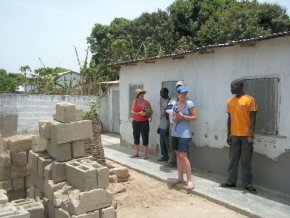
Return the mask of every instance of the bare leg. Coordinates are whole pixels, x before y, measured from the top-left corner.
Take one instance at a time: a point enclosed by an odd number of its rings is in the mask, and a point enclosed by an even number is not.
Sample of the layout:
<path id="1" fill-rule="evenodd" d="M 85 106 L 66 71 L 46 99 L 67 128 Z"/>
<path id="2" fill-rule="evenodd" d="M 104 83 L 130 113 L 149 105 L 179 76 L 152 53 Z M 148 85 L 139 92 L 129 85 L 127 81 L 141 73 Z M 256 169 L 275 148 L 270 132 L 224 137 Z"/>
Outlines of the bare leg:
<path id="1" fill-rule="evenodd" d="M 180 152 L 176 152 L 177 159 L 178 163 L 177 166 L 178 164 L 178 176 L 177 183 L 181 183 L 184 182 L 183 173 L 183 168 L 182 159 L 180 157 Z"/>
<path id="2" fill-rule="evenodd" d="M 187 177 L 188 185 L 188 189 L 193 189 L 195 185 L 194 184 L 192 180 L 191 171 L 191 166 L 187 156 L 187 153 L 183 152 L 179 152 L 181 153 L 179 155 L 186 173 Z"/>
<path id="3" fill-rule="evenodd" d="M 144 146 L 144 159 L 148 159 L 148 146 Z"/>
<path id="4" fill-rule="evenodd" d="M 139 154 L 140 146 L 141 145 L 137 144 L 135 146 L 135 154 L 131 156 L 132 158 L 139 157 Z"/>

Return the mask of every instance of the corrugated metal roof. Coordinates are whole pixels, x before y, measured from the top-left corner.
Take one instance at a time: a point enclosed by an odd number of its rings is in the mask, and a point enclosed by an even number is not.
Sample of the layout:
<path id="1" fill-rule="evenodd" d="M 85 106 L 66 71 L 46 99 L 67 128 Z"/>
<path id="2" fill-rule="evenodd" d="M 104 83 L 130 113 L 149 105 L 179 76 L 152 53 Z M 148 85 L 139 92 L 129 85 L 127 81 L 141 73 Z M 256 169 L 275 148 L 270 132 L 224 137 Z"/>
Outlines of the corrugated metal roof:
<path id="1" fill-rule="evenodd" d="M 230 41 L 223 44 L 208 45 L 206 46 L 199 47 L 193 50 L 187 51 L 181 53 L 177 53 L 169 54 L 162 56 L 156 56 L 143 59 L 140 59 L 110 64 L 106 66 L 115 67 L 119 67 L 123 65 L 134 65 L 138 63 L 143 61 L 146 63 L 154 63 L 154 61 L 158 59 L 162 59 L 170 57 L 177 59 L 181 57 L 186 54 L 199 52 L 202 53 L 206 52 L 207 49 L 209 49 L 221 47 L 228 47 L 238 45 L 243 46 L 247 46 L 253 44 L 257 41 L 261 41 L 280 37 L 289 36 L 290 36 L 290 31 L 284 31 L 286 32 L 275 33 L 267 35 L 257 37 L 253 38 L 245 39 L 234 41 Z"/>

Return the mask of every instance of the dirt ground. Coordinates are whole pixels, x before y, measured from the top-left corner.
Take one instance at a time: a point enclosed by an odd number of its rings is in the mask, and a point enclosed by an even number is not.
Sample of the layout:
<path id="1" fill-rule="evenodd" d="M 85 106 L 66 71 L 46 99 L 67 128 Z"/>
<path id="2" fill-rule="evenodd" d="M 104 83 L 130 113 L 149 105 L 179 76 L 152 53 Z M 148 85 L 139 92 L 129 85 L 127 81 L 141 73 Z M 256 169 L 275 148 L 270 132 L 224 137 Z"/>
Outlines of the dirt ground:
<path id="1" fill-rule="evenodd" d="M 189 194 L 184 190 L 178 190 L 165 182 L 161 182 L 152 178 L 129 169 L 129 171 L 131 178 L 128 182 L 120 183 L 110 184 L 109 189 L 114 193 L 114 204 L 117 205 L 117 218 L 182 218 L 203 217 L 212 218 L 210 217 L 219 218 L 225 218 L 248 217 L 234 211 L 193 194 Z"/>

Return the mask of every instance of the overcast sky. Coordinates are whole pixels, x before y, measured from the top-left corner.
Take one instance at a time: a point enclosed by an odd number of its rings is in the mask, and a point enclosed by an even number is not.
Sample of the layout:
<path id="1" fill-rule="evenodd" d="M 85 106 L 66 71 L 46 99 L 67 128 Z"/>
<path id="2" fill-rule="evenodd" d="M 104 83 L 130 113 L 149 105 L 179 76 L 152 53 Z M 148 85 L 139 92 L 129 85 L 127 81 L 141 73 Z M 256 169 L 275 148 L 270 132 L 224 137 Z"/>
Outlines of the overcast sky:
<path id="1" fill-rule="evenodd" d="M 129 19 L 133 19 L 139 16 L 144 12 L 154 12 L 159 8 L 163 10 L 167 8 L 175 0 L 0 0 L 0 68 L 4 69 L 9 72 L 19 72 L 20 66 L 29 65 L 32 70 L 42 67 L 39 57 L 46 67 L 64 67 L 78 72 L 79 68 L 74 49 L 75 45 L 77 49 L 82 62 L 84 60 L 87 46 L 86 39 L 90 34 L 95 23 L 108 24 L 116 17 L 123 17 Z M 260 2 L 274 2 L 286 7 L 289 15 L 290 4 L 290 0 L 260 0 Z"/>

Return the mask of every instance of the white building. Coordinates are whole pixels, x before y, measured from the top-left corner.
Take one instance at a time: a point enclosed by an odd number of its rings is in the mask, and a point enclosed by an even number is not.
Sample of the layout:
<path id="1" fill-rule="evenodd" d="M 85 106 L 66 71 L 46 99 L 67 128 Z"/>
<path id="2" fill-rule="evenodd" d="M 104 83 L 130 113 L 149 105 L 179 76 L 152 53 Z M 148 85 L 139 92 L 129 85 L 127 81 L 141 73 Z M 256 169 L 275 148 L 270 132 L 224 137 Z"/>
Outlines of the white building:
<path id="1" fill-rule="evenodd" d="M 60 85 L 67 87 L 74 87 L 79 84 L 81 77 L 80 73 L 72 71 L 66 71 L 68 72 L 64 72 L 60 73 L 58 78 L 57 81 Z"/>
<path id="2" fill-rule="evenodd" d="M 198 115 L 198 120 L 192 124 L 192 144 L 190 148 L 190 159 L 193 167 L 221 174 L 226 175 L 228 162 L 228 146 L 226 142 L 226 122 L 227 118 L 226 107 L 227 99 L 231 97 L 230 84 L 234 79 L 245 79 L 245 89 L 257 99 L 259 106 L 259 110 L 257 123 L 253 162 L 252 166 L 255 184 L 285 192 L 290 194 L 290 114 L 290 32 L 285 32 L 268 36 L 199 48 L 195 50 L 180 54 L 175 54 L 143 60 L 132 61 L 111 65 L 120 68 L 120 78 L 119 82 L 120 96 L 120 133 L 123 144 L 133 144 L 132 128 L 131 121 L 130 108 L 135 88 L 142 87 L 147 90 L 145 97 L 151 102 L 154 112 L 150 128 L 149 151 L 154 154 L 159 142 L 159 137 L 156 133 L 159 121 L 159 92 L 162 86 L 169 87 L 171 97 L 175 95 L 174 86 L 176 81 L 183 79 L 186 83 L 189 90 L 188 96 L 195 103 Z"/>

